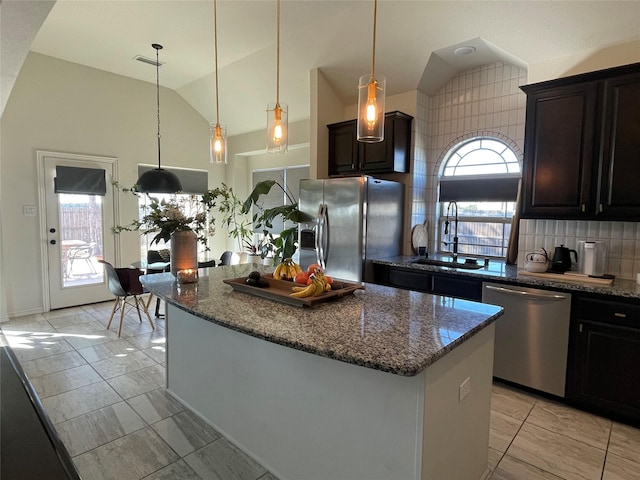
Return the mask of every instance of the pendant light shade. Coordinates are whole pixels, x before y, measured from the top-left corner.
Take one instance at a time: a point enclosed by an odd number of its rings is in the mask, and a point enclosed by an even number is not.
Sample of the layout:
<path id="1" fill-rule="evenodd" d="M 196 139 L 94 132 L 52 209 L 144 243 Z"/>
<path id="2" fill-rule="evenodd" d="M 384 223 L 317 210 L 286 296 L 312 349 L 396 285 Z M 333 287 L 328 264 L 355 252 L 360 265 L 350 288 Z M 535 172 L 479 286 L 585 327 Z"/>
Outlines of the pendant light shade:
<path id="1" fill-rule="evenodd" d="M 267 151 L 270 153 L 286 153 L 288 148 L 288 108 L 287 104 L 281 103 L 269 103 L 267 110 Z"/>
<path id="2" fill-rule="evenodd" d="M 288 149 L 288 107 L 285 103 L 280 103 L 279 94 L 280 74 L 280 0 L 277 0 L 277 43 L 276 47 L 277 53 L 277 61 L 276 68 L 277 72 L 276 83 L 276 102 L 268 105 L 267 110 L 267 153 L 286 153 Z"/>
<path id="3" fill-rule="evenodd" d="M 227 142 L 226 127 L 222 126 L 218 123 L 210 123 L 210 163 L 227 164 Z"/>
<path id="4" fill-rule="evenodd" d="M 160 44 L 151 44 L 156 51 L 156 71 L 157 123 L 158 128 L 157 131 L 158 168 L 147 171 L 140 176 L 137 181 L 138 190 L 142 192 L 155 193 L 175 193 L 182 190 L 181 182 L 175 174 L 161 168 L 161 150 L 160 119 L 159 86 L 159 50 L 163 48 Z"/>
<path id="5" fill-rule="evenodd" d="M 227 164 L 227 142 L 226 127 L 221 125 L 219 121 L 219 91 L 218 68 L 218 54 L 217 31 L 217 0 L 214 0 L 213 4 L 214 20 L 214 40 L 215 62 L 215 79 L 216 101 L 216 123 L 210 124 L 210 163 Z"/>
<path id="6" fill-rule="evenodd" d="M 371 69 L 371 73 L 360 77 L 358 88 L 358 107 L 357 130 L 357 140 L 361 142 L 372 143 L 384 141 L 385 96 L 386 82 L 385 76 L 375 76 L 375 53 L 376 37 L 377 15 L 377 0 L 374 0 L 373 40 Z"/>

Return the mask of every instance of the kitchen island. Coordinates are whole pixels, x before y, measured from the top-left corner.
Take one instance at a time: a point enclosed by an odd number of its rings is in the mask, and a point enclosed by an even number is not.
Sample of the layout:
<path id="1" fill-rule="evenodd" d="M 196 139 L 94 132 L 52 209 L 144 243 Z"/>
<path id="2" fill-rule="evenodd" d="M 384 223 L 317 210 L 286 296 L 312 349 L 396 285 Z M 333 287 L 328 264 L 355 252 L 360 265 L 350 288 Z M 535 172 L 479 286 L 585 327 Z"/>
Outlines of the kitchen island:
<path id="1" fill-rule="evenodd" d="M 503 312 L 500 307 L 369 284 L 354 294 L 309 308 L 294 307 L 235 291 L 222 279 L 246 276 L 254 268 L 268 273 L 271 269 L 253 264 L 203 269 L 198 284 L 177 285 L 170 274 L 143 275 L 142 282 L 151 292 L 167 301 L 167 390 L 282 480 L 293 479 L 481 479 L 488 473 L 487 466 L 494 330 L 493 323 Z"/>

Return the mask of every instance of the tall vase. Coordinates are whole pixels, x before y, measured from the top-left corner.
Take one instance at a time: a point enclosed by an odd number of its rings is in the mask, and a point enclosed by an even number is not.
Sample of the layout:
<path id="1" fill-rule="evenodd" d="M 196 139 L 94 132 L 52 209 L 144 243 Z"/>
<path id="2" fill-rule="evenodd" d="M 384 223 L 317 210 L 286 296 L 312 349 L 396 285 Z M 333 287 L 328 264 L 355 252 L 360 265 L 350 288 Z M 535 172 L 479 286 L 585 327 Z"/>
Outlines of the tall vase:
<path id="1" fill-rule="evenodd" d="M 170 252 L 171 272 L 177 279 L 181 283 L 197 282 L 198 269 L 197 254 L 197 237 L 194 231 L 188 230 L 186 231 L 176 231 L 171 236 Z"/>

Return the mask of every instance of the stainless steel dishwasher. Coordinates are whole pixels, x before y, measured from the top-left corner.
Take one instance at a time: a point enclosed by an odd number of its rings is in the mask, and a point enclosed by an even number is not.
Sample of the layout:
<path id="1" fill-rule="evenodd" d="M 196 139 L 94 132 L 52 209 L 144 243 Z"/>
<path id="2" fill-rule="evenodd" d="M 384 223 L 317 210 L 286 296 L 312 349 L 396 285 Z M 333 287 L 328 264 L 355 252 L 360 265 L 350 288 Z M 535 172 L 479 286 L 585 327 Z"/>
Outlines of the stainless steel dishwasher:
<path id="1" fill-rule="evenodd" d="M 502 306 L 505 314 L 496 321 L 495 332 L 494 363 L 494 377 L 502 379 L 558 396 L 564 398 L 569 333 L 571 294 L 545 290 L 487 283 L 483 283 L 483 302 Z"/>

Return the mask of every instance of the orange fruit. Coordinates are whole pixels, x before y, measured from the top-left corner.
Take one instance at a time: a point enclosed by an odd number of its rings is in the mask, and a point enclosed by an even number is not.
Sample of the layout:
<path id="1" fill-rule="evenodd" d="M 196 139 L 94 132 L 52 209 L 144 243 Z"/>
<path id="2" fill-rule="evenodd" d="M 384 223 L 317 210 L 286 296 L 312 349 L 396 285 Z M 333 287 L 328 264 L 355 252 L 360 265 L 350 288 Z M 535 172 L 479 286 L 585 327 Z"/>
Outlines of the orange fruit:
<path id="1" fill-rule="evenodd" d="M 314 273 L 316 268 L 322 269 L 320 265 L 316 263 L 314 263 L 308 266 L 307 273 L 309 274 Z"/>
<path id="2" fill-rule="evenodd" d="M 306 284 L 309 279 L 309 277 L 308 273 L 304 272 L 300 272 L 295 276 L 293 281 L 296 283 Z"/>
<path id="3" fill-rule="evenodd" d="M 333 284 L 333 280 L 331 276 L 325 275 L 325 277 L 326 283 L 331 284 Z"/>

